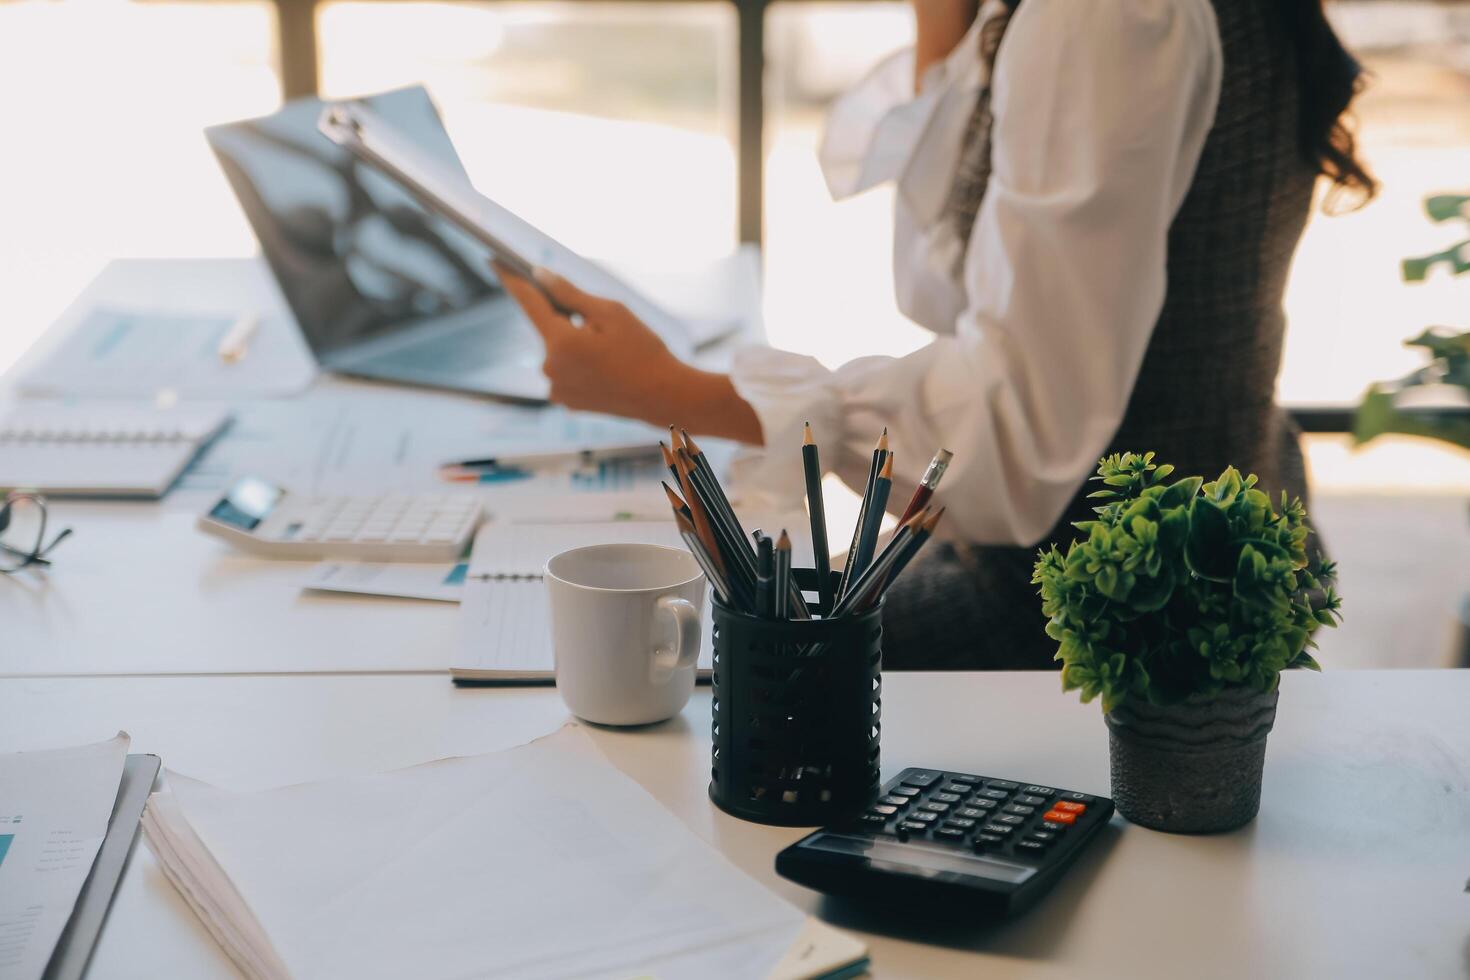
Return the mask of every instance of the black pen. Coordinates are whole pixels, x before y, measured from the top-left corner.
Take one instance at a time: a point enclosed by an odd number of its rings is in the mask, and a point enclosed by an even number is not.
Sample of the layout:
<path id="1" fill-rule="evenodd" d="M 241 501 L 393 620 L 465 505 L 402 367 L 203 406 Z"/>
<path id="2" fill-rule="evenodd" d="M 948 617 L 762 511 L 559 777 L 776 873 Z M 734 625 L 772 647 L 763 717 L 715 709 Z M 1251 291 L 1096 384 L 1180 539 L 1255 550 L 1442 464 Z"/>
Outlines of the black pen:
<path id="1" fill-rule="evenodd" d="M 755 615 L 766 617 L 774 616 L 775 606 L 774 591 L 775 564 L 772 540 L 767 536 L 762 534 L 758 539 L 755 581 Z"/>
<path id="2" fill-rule="evenodd" d="M 792 548 L 790 538 L 783 528 L 775 546 L 775 565 L 773 606 L 772 613 L 777 619 L 789 619 L 791 610 L 789 603 L 791 592 L 791 578 Z"/>
<path id="3" fill-rule="evenodd" d="M 828 544 L 822 478 L 818 450 L 810 423 L 805 423 L 802 449 L 811 532 L 821 609 L 829 613 L 834 605 L 833 587 L 831 582 L 830 549 Z"/>
<path id="4" fill-rule="evenodd" d="M 864 488 L 862 502 L 847 555 L 844 569 L 836 596 L 839 601 L 846 593 L 855 575 L 853 570 L 866 520 L 868 507 L 877 477 L 887 453 L 887 431 L 886 426 L 873 452 L 867 481 Z"/>

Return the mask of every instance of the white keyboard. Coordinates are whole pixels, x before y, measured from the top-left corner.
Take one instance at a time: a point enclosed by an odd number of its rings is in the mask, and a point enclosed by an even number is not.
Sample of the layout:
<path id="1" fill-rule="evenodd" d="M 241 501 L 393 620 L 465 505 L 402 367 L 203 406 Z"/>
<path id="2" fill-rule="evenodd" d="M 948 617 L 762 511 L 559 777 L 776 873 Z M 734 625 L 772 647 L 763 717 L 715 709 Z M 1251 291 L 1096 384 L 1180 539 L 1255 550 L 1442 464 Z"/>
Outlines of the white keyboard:
<path id="1" fill-rule="evenodd" d="M 392 494 L 374 497 L 354 496 L 294 496 L 261 480 L 243 479 L 199 519 L 199 527 L 246 550 L 273 557 L 313 559 L 336 558 L 381 561 L 452 561 L 461 555 L 482 519 L 481 506 L 473 496 L 461 493 Z"/>

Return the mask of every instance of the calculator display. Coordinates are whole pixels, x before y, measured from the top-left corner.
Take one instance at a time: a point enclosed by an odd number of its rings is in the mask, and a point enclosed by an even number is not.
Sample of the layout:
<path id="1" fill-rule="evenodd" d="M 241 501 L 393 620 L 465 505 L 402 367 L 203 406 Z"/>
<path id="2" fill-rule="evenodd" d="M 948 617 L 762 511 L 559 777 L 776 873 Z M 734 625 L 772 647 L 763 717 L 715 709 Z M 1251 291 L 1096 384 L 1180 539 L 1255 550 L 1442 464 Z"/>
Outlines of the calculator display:
<path id="1" fill-rule="evenodd" d="M 267 517 L 283 495 L 283 490 L 258 479 L 249 478 L 238 481 L 210 512 L 210 518 L 245 531 L 253 530 Z"/>
<path id="2" fill-rule="evenodd" d="M 1018 884 L 1035 874 L 1035 869 L 1015 863 L 916 844 L 897 844 L 871 838 L 825 832 L 802 842 L 803 846 L 836 853 L 863 857 L 875 864 L 886 862 L 893 866 L 982 877 Z"/>

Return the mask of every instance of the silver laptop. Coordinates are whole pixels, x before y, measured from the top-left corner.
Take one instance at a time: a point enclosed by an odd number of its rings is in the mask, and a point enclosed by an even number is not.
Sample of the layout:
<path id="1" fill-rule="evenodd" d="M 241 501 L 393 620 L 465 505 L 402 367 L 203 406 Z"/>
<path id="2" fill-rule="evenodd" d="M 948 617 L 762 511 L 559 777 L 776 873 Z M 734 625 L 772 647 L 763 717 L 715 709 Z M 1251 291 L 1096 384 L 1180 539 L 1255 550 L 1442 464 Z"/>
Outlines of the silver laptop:
<path id="1" fill-rule="evenodd" d="M 393 181 L 358 162 L 317 130 L 322 100 L 307 98 L 290 102 L 272 116 L 211 127 L 205 133 L 262 245 L 264 255 L 316 359 L 326 370 L 381 380 L 474 392 L 522 402 L 544 402 L 548 385 L 540 369 L 543 353 L 538 335 L 493 275 L 485 248 L 447 221 L 424 210 Z M 361 100 L 426 151 L 463 174 L 463 167 L 426 90 L 414 86 Z"/>

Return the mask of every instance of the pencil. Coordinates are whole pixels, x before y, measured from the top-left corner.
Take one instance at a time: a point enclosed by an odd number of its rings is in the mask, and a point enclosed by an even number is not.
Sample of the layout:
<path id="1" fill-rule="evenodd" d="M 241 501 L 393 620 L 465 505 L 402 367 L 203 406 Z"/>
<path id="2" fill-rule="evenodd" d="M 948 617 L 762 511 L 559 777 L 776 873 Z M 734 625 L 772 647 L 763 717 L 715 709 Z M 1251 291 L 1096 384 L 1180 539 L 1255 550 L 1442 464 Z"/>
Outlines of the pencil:
<path id="1" fill-rule="evenodd" d="M 723 574 L 715 567 L 712 557 L 700 541 L 692 523 L 686 515 L 676 512 L 675 518 L 681 537 L 710 582 L 721 602 L 729 606 L 732 601 L 729 583 Z"/>
<path id="2" fill-rule="evenodd" d="M 870 565 L 876 552 L 877 542 L 893 481 L 893 466 L 894 456 L 891 452 L 886 454 L 877 478 L 874 483 L 872 495 L 864 512 L 864 519 L 853 576 L 860 577 Z"/>
<path id="3" fill-rule="evenodd" d="M 774 617 L 776 604 L 774 596 L 775 572 L 775 563 L 773 546 L 769 536 L 761 535 L 757 543 L 756 583 L 755 598 L 755 614 L 764 617 Z"/>
<path id="4" fill-rule="evenodd" d="M 693 492 L 698 494 L 709 518 L 717 538 L 723 542 L 726 560 L 733 563 L 739 571 L 731 574 L 743 573 L 753 585 L 756 570 L 754 551 L 745 539 L 743 531 L 731 512 L 720 504 L 709 472 L 698 467 L 686 447 L 681 447 L 674 454 L 681 473 L 688 475 Z"/>
<path id="5" fill-rule="evenodd" d="M 681 515 L 687 518 L 692 515 L 688 507 L 675 491 L 665 482 L 661 481 L 661 485 L 676 515 Z"/>
<path id="6" fill-rule="evenodd" d="M 886 426 L 873 452 L 869 474 L 864 489 L 862 501 L 837 593 L 839 602 L 851 584 L 855 574 L 853 570 L 860 544 L 868 506 L 877 476 L 887 452 L 887 431 Z"/>
<path id="7" fill-rule="evenodd" d="M 938 512 L 929 513 L 927 509 L 914 518 L 919 522 L 903 549 L 896 554 L 891 566 L 874 587 L 869 589 L 865 602 L 860 602 L 863 608 L 869 608 L 879 602 L 899 576 L 932 536 L 935 528 L 944 514 L 942 507 Z"/>
<path id="8" fill-rule="evenodd" d="M 678 470 L 674 456 L 667 445 L 663 441 L 659 441 L 659 447 L 664 464 L 676 480 L 678 479 Z"/>
<path id="9" fill-rule="evenodd" d="M 710 553 L 712 561 L 720 571 L 729 575 L 715 537 L 715 533 L 703 503 L 695 492 L 688 471 L 680 458 L 679 476 L 684 499 L 690 511 L 692 524 L 699 539 Z"/>
<path id="10" fill-rule="evenodd" d="M 791 606 L 789 600 L 791 593 L 792 546 L 787 531 L 783 529 L 775 545 L 775 587 L 774 592 L 775 600 L 773 613 L 777 619 L 790 619 Z"/>
<path id="11" fill-rule="evenodd" d="M 926 514 L 922 512 L 923 516 L 917 516 L 900 525 L 882 552 L 871 565 L 869 571 L 890 568 L 896 554 L 905 547 Z M 858 578 L 838 602 L 837 609 L 842 612 L 851 611 L 855 599 L 860 598 L 859 589 L 866 591 L 875 581 L 866 573 Z"/>
<path id="12" fill-rule="evenodd" d="M 900 520 L 904 522 L 928 505 L 931 498 L 953 457 L 952 452 L 941 448 L 931 460 L 920 482 L 906 507 Z"/>
<path id="13" fill-rule="evenodd" d="M 695 467 L 696 475 L 707 489 L 713 503 L 725 516 L 727 523 L 735 532 L 743 548 L 747 546 L 742 526 L 708 458 L 685 429 L 679 429 L 680 435 L 683 445 Z"/>
<path id="14" fill-rule="evenodd" d="M 811 532 L 821 609 L 829 613 L 834 603 L 833 588 L 831 583 L 830 550 L 828 544 L 822 478 L 818 448 L 815 442 L 812 428 L 809 422 L 804 425 L 802 449 Z"/>

